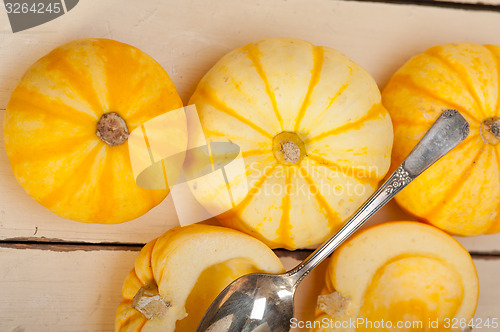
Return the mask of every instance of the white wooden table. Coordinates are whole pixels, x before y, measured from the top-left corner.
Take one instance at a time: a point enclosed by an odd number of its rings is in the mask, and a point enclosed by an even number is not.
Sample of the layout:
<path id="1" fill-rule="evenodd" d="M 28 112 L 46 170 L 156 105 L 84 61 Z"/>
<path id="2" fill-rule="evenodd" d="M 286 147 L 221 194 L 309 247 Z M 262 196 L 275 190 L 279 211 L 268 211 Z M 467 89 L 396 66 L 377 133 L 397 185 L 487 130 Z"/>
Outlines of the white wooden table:
<path id="1" fill-rule="evenodd" d="M 170 73 L 185 103 L 204 73 L 226 52 L 254 40 L 267 37 L 290 36 L 339 49 L 368 70 L 382 87 L 393 72 L 411 56 L 439 43 L 467 41 L 500 45 L 500 0 L 402 1 L 268 0 L 196 0 L 143 0 L 80 0 L 79 4 L 68 13 L 50 22 L 22 32 L 12 33 L 3 3 L 0 4 L 0 123 L 11 92 L 28 66 L 55 47 L 70 40 L 85 37 L 111 38 L 134 45 L 151 55 Z M 123 224 L 110 226 L 82 224 L 59 218 L 33 201 L 16 182 L 10 168 L 2 142 L 0 142 L 0 331 L 112 331 L 115 310 L 119 302 L 122 283 L 142 245 L 178 223 L 170 197 L 142 218 Z M 500 234 L 457 239 L 471 252 L 479 274 L 481 288 L 476 317 L 500 317 Z M 324 266 L 311 274 L 301 287 L 297 298 L 298 314 L 302 319 L 311 319 L 317 294 L 324 276 Z M 371 223 L 409 219 L 395 204 L 390 204 L 372 218 Z M 303 251 L 293 253 L 278 251 L 286 266 L 291 267 L 308 254 Z"/>

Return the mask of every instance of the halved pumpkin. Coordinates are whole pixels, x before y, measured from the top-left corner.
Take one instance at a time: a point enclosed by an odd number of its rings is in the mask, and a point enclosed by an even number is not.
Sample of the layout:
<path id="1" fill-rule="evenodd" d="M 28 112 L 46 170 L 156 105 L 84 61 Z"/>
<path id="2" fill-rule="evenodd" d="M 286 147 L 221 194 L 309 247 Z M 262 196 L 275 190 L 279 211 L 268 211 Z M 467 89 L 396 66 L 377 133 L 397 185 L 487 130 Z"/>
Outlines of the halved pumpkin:
<path id="1" fill-rule="evenodd" d="M 177 227 L 168 231 L 160 237 L 148 243 L 141 251 L 135 262 L 135 266 L 126 278 L 122 291 L 123 299 L 117 310 L 115 321 L 115 331 L 177 331 L 181 332 L 194 331 L 211 303 L 220 292 L 235 279 L 243 275 L 256 272 L 278 273 L 285 272 L 278 257 L 265 244 L 250 236 L 235 230 L 216 226 L 194 224 L 183 227 Z"/>
<path id="2" fill-rule="evenodd" d="M 469 253 L 453 238 L 435 227 L 415 222 L 392 222 L 374 226 L 358 233 L 336 250 L 329 262 L 326 275 L 326 285 L 318 300 L 318 307 L 316 320 L 318 326 L 323 322 L 332 320 L 328 327 L 313 329 L 316 331 L 362 331 L 387 330 L 410 331 L 449 331 L 454 318 L 468 323 L 474 315 L 478 300 L 478 280 L 476 271 Z M 351 321 L 360 322 L 354 326 L 347 324 Z M 420 326 L 410 324 L 413 322 L 422 322 Z M 430 326 L 430 322 L 437 322 L 438 325 Z M 328 328 L 337 326 L 342 327 L 338 329 Z M 381 321 L 386 322 L 382 329 Z"/>

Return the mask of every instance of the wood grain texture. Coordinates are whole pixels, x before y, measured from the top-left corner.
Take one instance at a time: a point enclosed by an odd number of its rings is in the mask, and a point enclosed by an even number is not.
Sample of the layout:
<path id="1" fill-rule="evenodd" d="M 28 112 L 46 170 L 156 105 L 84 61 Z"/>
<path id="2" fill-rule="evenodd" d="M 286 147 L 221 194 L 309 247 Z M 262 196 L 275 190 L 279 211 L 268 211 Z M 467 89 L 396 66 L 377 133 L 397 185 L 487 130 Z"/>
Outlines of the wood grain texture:
<path id="1" fill-rule="evenodd" d="M 121 298 L 121 289 L 123 281 L 134 263 L 137 252 L 124 250 L 100 250 L 91 252 L 78 250 L 60 252 L 51 250 L 0 248 L 0 282 L 2 286 L 0 301 L 0 331 L 42 332 L 47 331 L 113 331 L 114 315 Z M 475 318 L 487 318 L 500 317 L 499 301 L 500 295 L 497 276 L 500 272 L 500 259 L 474 259 L 479 275 L 481 288 L 479 303 Z M 309 275 L 299 287 L 296 299 L 296 317 L 301 320 L 312 320 L 314 312 L 316 297 L 323 285 L 326 265 L 324 264 Z M 294 266 L 300 261 L 292 255 L 285 255 L 282 260 L 287 269 Z M 494 331 L 494 329 L 477 329 L 481 331 Z M 305 329 L 295 329 L 294 331 L 308 331 Z"/>

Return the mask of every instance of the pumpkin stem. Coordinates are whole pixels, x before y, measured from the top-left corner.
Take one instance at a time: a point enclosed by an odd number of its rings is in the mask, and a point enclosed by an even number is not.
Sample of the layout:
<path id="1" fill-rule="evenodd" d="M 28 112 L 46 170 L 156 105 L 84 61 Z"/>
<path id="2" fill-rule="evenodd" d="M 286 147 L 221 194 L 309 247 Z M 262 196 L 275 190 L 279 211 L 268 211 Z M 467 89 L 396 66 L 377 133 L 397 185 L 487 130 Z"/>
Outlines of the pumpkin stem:
<path id="1" fill-rule="evenodd" d="M 134 297 L 133 299 L 132 308 L 142 313 L 147 319 L 151 319 L 155 317 L 159 317 L 160 318 L 164 316 L 168 308 L 171 307 L 171 304 L 163 299 L 159 293 L 158 289 L 156 285 L 147 285 L 142 287 L 141 287 Z"/>
<path id="2" fill-rule="evenodd" d="M 490 144 L 496 145 L 496 144 L 500 143 L 500 118 L 496 117 L 492 117 L 482 121 L 480 128 L 480 133 L 482 138 L 485 143 Z"/>
<path id="3" fill-rule="evenodd" d="M 97 124 L 96 135 L 104 142 L 110 146 L 116 146 L 124 143 L 128 139 L 129 135 L 128 129 L 126 123 L 122 117 L 116 113 L 112 112 L 113 113 L 104 113 L 101 117 Z"/>
<path id="4" fill-rule="evenodd" d="M 305 155 L 305 146 L 303 142 L 298 135 L 294 132 L 283 132 L 273 137 L 273 152 L 275 157 L 278 162 L 284 165 L 291 165 L 298 164 Z"/>
<path id="5" fill-rule="evenodd" d="M 283 142 L 285 143 L 281 143 L 281 147 L 280 151 L 282 151 L 284 159 L 288 162 L 295 163 L 299 160 L 300 156 L 300 150 L 298 146 L 295 143 L 291 142 Z"/>
<path id="6" fill-rule="evenodd" d="M 335 291 L 335 292 L 329 294 L 323 295 L 318 295 L 317 305 L 317 309 L 327 314 L 331 317 L 335 317 L 341 315 L 346 310 L 348 305 L 350 301 L 350 298 L 346 298 L 342 297 L 340 293 Z"/>

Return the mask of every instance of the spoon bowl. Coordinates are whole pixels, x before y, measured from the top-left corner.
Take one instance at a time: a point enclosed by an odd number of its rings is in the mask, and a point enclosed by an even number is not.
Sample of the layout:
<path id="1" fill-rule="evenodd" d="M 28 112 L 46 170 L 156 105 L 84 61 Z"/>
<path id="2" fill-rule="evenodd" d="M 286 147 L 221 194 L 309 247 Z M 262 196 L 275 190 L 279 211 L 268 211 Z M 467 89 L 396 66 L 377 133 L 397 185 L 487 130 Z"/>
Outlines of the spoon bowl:
<path id="1" fill-rule="evenodd" d="M 229 285 L 214 301 L 204 317 L 211 317 L 210 321 L 204 318 L 197 331 L 218 332 L 222 331 L 261 332 L 289 332 L 290 320 L 293 316 L 294 309 L 293 304 L 293 298 L 295 287 L 293 280 L 289 278 L 287 274 L 274 275 L 264 274 L 251 274 L 239 278 Z"/>

